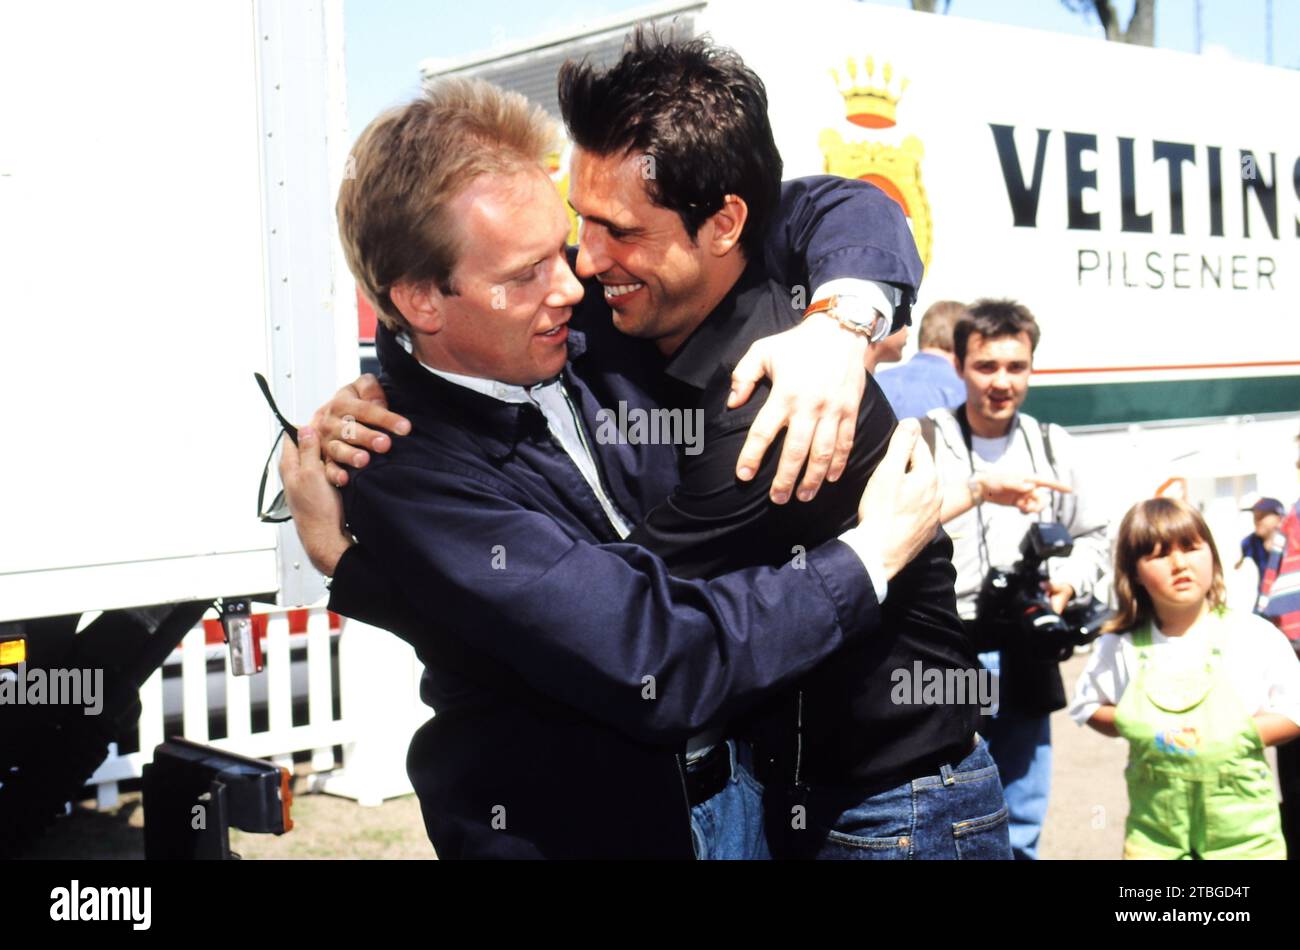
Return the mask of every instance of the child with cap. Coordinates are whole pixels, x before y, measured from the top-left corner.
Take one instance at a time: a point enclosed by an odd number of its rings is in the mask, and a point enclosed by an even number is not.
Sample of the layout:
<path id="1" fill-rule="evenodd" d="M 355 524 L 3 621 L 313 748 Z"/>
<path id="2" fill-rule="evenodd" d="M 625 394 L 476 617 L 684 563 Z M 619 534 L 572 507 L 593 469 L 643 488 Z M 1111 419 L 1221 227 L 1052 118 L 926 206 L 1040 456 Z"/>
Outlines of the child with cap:
<path id="1" fill-rule="evenodd" d="M 1240 568 L 1248 557 L 1257 567 L 1259 582 L 1256 593 L 1262 591 L 1265 576 L 1279 526 L 1286 514 L 1285 506 L 1278 499 L 1267 497 L 1260 497 L 1249 509 L 1254 517 L 1254 531 L 1241 540 L 1241 556 L 1234 568 Z"/>

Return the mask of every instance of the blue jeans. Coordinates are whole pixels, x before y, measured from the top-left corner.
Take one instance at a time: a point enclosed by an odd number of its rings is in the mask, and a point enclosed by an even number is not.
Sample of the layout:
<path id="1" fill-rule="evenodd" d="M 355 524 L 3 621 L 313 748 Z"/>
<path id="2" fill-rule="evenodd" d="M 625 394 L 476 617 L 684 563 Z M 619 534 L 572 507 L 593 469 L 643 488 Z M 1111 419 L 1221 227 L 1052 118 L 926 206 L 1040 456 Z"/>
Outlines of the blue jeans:
<path id="1" fill-rule="evenodd" d="M 701 860 L 771 860 L 764 828 L 762 787 L 754 777 L 749 765 L 750 759 L 748 745 L 727 740 L 731 758 L 731 777 L 723 790 L 691 808 L 691 828 L 697 858 Z"/>
<path id="2" fill-rule="evenodd" d="M 911 859 L 1008 860 L 1012 857 L 1007 830 L 1007 809 L 996 767 L 982 738 L 957 766 L 942 765 L 939 774 L 920 778 L 863 799 L 850 789 L 821 788 L 808 791 L 801 798 L 806 807 L 806 827 L 798 828 L 797 807 L 800 797 L 790 797 L 791 808 L 779 817 L 784 824 L 778 856 L 841 860 L 904 860 Z M 778 837 L 776 820 L 770 830 L 774 844 Z"/>
<path id="3" fill-rule="evenodd" d="M 1050 717 L 1046 715 L 1029 715 L 999 709 L 996 715 L 982 719 L 980 730 L 987 740 L 991 754 L 998 767 L 1010 816 L 1009 830 L 1012 849 L 1017 860 L 1037 860 L 1039 841 L 1048 806 L 1051 778 L 1051 740 Z M 982 664 L 996 674 L 1000 670 L 1000 654 L 993 652 L 978 655 Z"/>

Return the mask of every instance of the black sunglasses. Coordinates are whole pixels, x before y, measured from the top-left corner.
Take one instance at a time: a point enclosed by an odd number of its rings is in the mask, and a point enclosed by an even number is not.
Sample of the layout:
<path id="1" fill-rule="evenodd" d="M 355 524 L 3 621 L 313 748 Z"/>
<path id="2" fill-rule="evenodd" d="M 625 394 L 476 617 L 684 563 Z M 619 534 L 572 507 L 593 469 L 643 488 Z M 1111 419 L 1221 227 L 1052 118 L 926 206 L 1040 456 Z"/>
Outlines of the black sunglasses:
<path id="1" fill-rule="evenodd" d="M 272 412 L 281 426 L 281 430 L 274 441 L 264 466 L 258 490 L 257 509 L 259 520 L 265 523 L 281 523 L 291 520 L 292 517 L 282 488 L 275 496 L 269 508 L 265 507 L 265 493 L 272 461 L 283 437 L 287 435 L 294 445 L 298 445 L 297 430 L 284 416 L 279 409 L 271 393 L 269 385 L 261 373 L 255 372 L 254 377 Z"/>

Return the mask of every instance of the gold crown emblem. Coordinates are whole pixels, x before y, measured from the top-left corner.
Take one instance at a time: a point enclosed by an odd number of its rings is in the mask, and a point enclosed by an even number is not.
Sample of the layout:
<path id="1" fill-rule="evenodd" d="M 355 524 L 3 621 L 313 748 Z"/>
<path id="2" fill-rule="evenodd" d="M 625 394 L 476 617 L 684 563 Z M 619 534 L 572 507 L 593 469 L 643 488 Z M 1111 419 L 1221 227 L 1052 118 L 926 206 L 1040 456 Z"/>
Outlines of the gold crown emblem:
<path id="1" fill-rule="evenodd" d="M 886 63 L 882 66 L 881 76 L 882 82 L 876 83 L 874 58 L 868 55 L 863 61 L 864 81 L 859 84 L 859 65 L 852 57 L 846 61 L 847 83 L 842 80 L 838 69 L 831 68 L 831 73 L 838 88 L 845 101 L 846 114 L 849 121 L 862 127 L 871 128 L 888 128 L 895 125 L 897 104 L 908 86 L 908 80 L 902 77 L 896 84 L 892 64 Z"/>

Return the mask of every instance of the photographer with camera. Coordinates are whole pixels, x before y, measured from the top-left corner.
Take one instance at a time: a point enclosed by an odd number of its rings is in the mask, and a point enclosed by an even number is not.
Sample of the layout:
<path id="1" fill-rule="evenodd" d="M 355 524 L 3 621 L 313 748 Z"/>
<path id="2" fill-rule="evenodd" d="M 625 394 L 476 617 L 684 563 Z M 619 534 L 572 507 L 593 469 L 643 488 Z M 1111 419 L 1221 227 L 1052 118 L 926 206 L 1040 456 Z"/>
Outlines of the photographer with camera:
<path id="1" fill-rule="evenodd" d="M 1064 430 L 1019 412 L 1027 393 L 1040 328 L 1028 309 L 1012 300 L 977 301 L 954 329 L 954 355 L 968 395 L 963 407 L 931 411 L 923 423 L 923 434 L 932 447 L 945 495 L 941 518 L 953 541 L 958 608 L 986 668 L 998 678 L 998 710 L 979 727 L 999 768 L 1010 813 L 1010 840 L 1017 859 L 1036 859 L 1051 780 L 1050 713 L 1067 705 L 1058 663 L 1095 635 L 1105 610 L 1094 596 L 1110 568 L 1105 519 L 1080 487 L 1075 448 Z"/>

